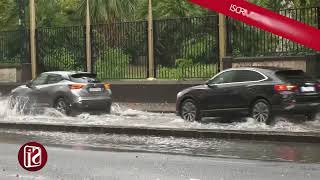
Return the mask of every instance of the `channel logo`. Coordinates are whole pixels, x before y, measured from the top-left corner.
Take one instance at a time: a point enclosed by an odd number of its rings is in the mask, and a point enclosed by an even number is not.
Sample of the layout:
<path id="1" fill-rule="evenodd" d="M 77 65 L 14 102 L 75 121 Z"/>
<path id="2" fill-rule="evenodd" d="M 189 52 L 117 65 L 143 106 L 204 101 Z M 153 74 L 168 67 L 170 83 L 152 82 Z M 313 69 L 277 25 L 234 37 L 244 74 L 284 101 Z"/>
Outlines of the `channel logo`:
<path id="1" fill-rule="evenodd" d="M 18 159 L 19 163 L 21 166 L 22 167 L 28 171 L 38 171 L 44 167 L 47 161 L 47 156 L 48 158 L 47 152 L 43 145 L 39 144 L 41 143 L 33 142 L 28 142 L 21 147 L 18 154 Z"/>

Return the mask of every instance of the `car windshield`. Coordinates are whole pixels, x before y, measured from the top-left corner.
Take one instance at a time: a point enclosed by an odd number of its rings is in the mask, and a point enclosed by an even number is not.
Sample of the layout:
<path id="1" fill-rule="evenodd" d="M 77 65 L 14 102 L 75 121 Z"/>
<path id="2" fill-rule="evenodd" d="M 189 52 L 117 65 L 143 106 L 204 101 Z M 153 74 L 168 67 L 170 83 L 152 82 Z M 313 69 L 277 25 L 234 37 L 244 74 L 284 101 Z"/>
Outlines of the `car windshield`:
<path id="1" fill-rule="evenodd" d="M 97 83 L 101 82 L 96 78 L 97 75 L 96 74 L 82 73 L 77 73 L 79 74 L 74 74 L 70 76 L 70 80 L 73 82 L 80 83 Z"/>

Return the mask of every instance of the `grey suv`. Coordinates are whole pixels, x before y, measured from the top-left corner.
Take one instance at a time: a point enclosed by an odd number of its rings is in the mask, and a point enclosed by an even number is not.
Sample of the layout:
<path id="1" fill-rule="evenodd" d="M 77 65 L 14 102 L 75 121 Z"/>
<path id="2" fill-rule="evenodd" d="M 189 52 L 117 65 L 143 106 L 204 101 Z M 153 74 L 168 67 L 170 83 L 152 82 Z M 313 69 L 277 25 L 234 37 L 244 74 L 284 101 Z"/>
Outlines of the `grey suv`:
<path id="1" fill-rule="evenodd" d="M 30 110 L 42 110 L 48 107 L 54 107 L 59 111 L 67 115 L 75 115 L 83 111 L 90 112 L 99 112 L 110 113 L 112 102 L 110 84 L 102 83 L 96 79 L 96 74 L 83 72 L 54 71 L 56 72 L 49 72 L 41 73 L 38 77 L 24 85 L 17 87 L 11 91 L 10 101 L 10 107 L 15 107 L 19 110 L 25 112 L 30 112 Z"/>

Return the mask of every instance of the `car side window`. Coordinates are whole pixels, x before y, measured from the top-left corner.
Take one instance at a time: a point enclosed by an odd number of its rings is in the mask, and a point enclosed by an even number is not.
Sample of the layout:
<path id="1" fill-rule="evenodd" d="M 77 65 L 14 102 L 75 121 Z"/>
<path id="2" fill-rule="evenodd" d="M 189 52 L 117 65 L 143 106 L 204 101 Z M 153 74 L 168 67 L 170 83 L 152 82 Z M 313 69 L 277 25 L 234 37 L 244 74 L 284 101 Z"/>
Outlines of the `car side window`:
<path id="1" fill-rule="evenodd" d="M 234 71 L 230 70 L 232 71 L 228 71 L 224 72 L 213 79 L 209 81 L 209 84 L 217 84 L 228 83 L 232 83 L 234 78 L 234 73 L 235 75 Z"/>
<path id="2" fill-rule="evenodd" d="M 61 75 L 55 74 L 49 74 L 47 80 L 47 84 L 52 84 L 60 82 L 62 79 Z"/>
<path id="3" fill-rule="evenodd" d="M 246 70 L 237 70 L 235 73 L 234 83 L 235 82 L 241 82 L 252 81 L 256 81 L 263 80 L 265 77 L 259 73 L 254 71 Z"/>
<path id="4" fill-rule="evenodd" d="M 48 74 L 40 74 L 37 78 L 32 81 L 32 85 L 34 86 L 46 84 L 48 76 Z"/>

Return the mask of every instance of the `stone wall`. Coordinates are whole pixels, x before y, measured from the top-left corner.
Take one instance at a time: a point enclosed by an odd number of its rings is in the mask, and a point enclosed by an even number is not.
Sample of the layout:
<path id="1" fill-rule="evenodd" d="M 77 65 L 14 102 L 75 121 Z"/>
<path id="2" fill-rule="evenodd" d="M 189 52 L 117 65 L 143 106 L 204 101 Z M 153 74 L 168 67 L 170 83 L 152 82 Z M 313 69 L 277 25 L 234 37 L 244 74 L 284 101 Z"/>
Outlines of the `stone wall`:
<path id="1" fill-rule="evenodd" d="M 0 65 L 0 83 L 18 83 L 25 82 L 29 80 L 31 80 L 31 66 L 30 64 L 12 65 L 2 65 L 4 64 Z"/>
<path id="2" fill-rule="evenodd" d="M 318 55 L 296 56 L 274 57 L 243 57 L 237 58 L 227 57 L 223 59 L 223 67 L 224 69 L 240 67 L 253 67 L 251 66 L 258 67 L 264 66 L 271 67 L 284 67 L 294 69 L 299 69 L 309 73 L 317 77 L 320 77 L 320 56 L 318 53 Z"/>

